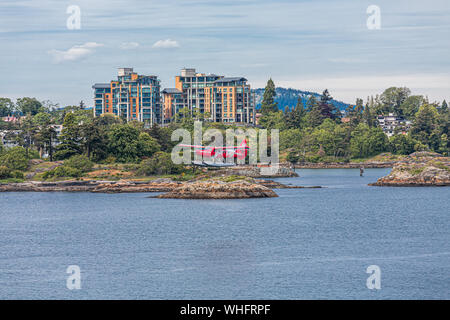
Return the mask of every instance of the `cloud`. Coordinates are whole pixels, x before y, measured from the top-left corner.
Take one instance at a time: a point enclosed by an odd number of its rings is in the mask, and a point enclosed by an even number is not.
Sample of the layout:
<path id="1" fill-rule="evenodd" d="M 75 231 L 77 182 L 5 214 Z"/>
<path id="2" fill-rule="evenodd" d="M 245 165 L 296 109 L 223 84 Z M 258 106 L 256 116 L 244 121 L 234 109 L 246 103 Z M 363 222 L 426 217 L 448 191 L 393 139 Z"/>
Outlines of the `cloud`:
<path id="1" fill-rule="evenodd" d="M 165 39 L 167 40 L 160 40 L 153 44 L 153 48 L 165 48 L 163 49 L 170 48 L 176 48 L 180 47 L 180 46 L 177 41 L 169 39 Z"/>
<path id="2" fill-rule="evenodd" d="M 139 48 L 139 43 L 135 42 L 125 42 L 120 45 L 120 47 L 121 49 L 126 50 L 132 50 L 137 48 L 138 46 Z"/>
<path id="3" fill-rule="evenodd" d="M 76 45 L 72 47 L 65 51 L 63 50 L 50 50 L 49 53 L 53 56 L 55 63 L 58 63 L 66 61 L 74 61 L 79 60 L 95 52 L 95 48 L 101 47 L 104 45 L 99 43 L 93 42 L 87 42 L 81 45 Z"/>

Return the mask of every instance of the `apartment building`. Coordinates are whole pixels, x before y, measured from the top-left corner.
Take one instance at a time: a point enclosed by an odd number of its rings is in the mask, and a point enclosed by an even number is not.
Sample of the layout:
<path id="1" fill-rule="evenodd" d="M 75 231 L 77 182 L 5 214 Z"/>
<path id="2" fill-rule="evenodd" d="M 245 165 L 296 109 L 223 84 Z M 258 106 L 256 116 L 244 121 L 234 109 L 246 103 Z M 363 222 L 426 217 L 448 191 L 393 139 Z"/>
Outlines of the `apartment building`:
<path id="1" fill-rule="evenodd" d="M 97 83 L 92 86 L 94 90 L 94 116 L 99 116 L 103 114 L 113 114 L 129 121 L 134 120 L 144 122 L 146 126 L 150 126 L 155 123 L 161 123 L 163 118 L 160 88 L 160 80 L 155 76 L 150 76 L 140 75 L 134 72 L 132 68 L 119 68 L 118 73 L 117 80 L 113 80 L 108 83 Z"/>
<path id="2" fill-rule="evenodd" d="M 382 129 L 385 134 L 390 137 L 397 133 L 406 134 L 410 128 L 411 126 L 411 121 L 407 121 L 407 120 L 400 116 L 398 116 L 392 113 L 388 113 L 390 114 L 386 116 L 382 115 L 378 116 L 377 118 L 379 125 Z"/>
<path id="3" fill-rule="evenodd" d="M 195 69 L 189 68 L 181 69 L 181 75 L 175 77 L 175 88 L 168 88 L 163 90 L 164 108 L 164 114 L 165 122 L 170 122 L 174 115 L 182 108 L 188 108 L 193 115 L 199 113 L 204 115 L 206 120 L 215 122 L 236 123 L 254 123 L 254 103 L 255 99 L 246 78 L 240 77 L 227 77 L 211 74 L 197 73 Z"/>

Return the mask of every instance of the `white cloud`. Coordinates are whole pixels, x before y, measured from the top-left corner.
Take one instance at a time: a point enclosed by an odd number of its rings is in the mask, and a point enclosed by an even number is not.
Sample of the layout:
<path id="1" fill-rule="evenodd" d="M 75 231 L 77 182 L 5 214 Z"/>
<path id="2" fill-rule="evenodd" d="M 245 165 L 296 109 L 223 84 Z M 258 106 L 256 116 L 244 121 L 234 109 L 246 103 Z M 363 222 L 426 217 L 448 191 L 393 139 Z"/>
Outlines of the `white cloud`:
<path id="1" fill-rule="evenodd" d="M 121 50 L 122 49 L 124 50 L 128 50 L 137 49 L 135 48 L 139 47 L 139 43 L 135 42 L 125 42 L 120 45 Z"/>
<path id="2" fill-rule="evenodd" d="M 165 39 L 167 40 L 160 40 L 153 44 L 153 48 L 165 48 L 163 49 L 170 48 L 176 48 L 180 47 L 180 46 L 177 41 L 169 39 Z"/>
<path id="3" fill-rule="evenodd" d="M 65 51 L 63 50 L 52 50 L 48 52 L 53 56 L 55 62 L 58 63 L 66 61 L 75 61 L 83 58 L 95 52 L 95 48 L 101 47 L 104 45 L 99 43 L 93 42 L 88 42 L 81 45 L 76 45 L 72 47 Z"/>

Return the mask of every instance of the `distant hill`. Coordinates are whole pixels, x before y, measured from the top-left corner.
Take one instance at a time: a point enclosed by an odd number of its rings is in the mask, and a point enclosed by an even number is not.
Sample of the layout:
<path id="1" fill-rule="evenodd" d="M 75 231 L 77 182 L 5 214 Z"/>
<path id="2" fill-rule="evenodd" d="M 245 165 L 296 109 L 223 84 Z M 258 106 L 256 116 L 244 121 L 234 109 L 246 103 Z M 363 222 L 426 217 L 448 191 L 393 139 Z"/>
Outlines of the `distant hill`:
<path id="1" fill-rule="evenodd" d="M 321 100 L 320 99 L 321 94 L 307 91 L 298 90 L 296 89 L 277 87 L 276 90 L 277 95 L 274 100 L 278 103 L 279 110 L 284 110 L 286 106 L 295 107 L 297 103 L 298 97 L 300 96 L 305 106 L 307 101 L 311 95 L 316 96 L 317 100 Z M 263 100 L 264 88 L 259 88 L 252 91 L 255 92 L 256 100 L 256 108 L 259 109 Z M 349 104 L 336 100 L 332 100 L 333 105 L 340 110 L 345 110 L 349 105 Z"/>

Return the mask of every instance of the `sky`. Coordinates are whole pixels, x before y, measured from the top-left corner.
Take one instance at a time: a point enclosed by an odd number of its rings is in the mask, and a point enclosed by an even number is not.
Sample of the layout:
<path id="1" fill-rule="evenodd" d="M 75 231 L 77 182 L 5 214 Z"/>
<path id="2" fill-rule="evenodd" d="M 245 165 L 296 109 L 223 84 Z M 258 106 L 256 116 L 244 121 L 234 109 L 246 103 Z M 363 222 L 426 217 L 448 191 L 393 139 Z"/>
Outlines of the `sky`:
<path id="1" fill-rule="evenodd" d="M 271 76 L 277 86 L 320 92 L 327 88 L 335 99 L 354 104 L 356 99 L 378 94 L 390 86 L 407 86 L 416 94 L 428 96 L 430 101 L 450 100 L 450 1 L 442 0 L 198 0 L 0 0 L 0 97 L 14 98 L 29 96 L 58 103 L 62 106 L 78 104 L 82 100 L 90 107 L 93 103 L 92 84 L 105 83 L 116 78 L 118 67 L 133 67 L 135 72 L 146 75 L 156 75 L 161 79 L 162 87 L 174 87 L 174 78 L 183 67 L 194 67 L 198 72 L 246 77 L 254 88 L 263 87 Z M 379 20 L 373 20 L 373 11 L 367 9 L 373 4 L 379 8 Z M 368 28 L 368 19 L 370 25 L 380 20 L 379 29 Z M 77 19 L 72 19 L 78 8 L 80 13 L 79 26 L 77 30 Z"/>

